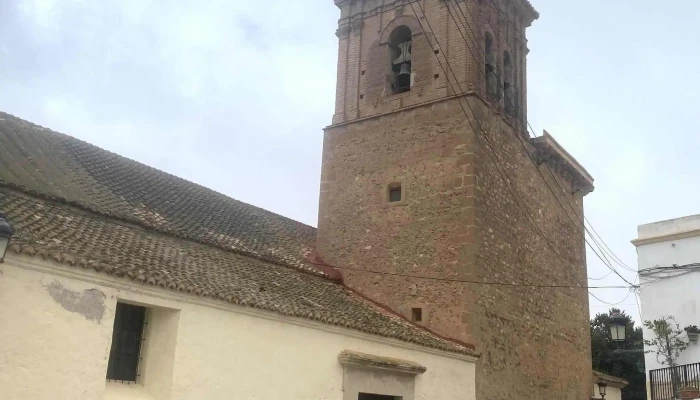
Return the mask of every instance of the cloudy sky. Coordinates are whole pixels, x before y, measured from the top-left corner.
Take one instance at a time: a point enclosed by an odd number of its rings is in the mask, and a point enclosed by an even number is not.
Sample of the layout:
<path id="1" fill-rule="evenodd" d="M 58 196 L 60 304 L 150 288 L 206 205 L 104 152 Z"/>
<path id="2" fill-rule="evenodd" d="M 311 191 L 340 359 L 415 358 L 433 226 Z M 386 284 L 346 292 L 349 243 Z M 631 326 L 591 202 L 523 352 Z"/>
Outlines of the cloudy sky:
<path id="1" fill-rule="evenodd" d="M 234 197 L 315 226 L 323 126 L 329 125 L 333 110 L 337 41 L 334 33 L 339 13 L 331 0 L 269 0 L 257 2 L 238 0 L 159 0 L 3 0 L 0 4 L 0 109 L 212 188 Z M 529 30 L 529 119 L 538 134 L 545 128 L 596 177 L 596 190 L 586 198 L 586 216 L 618 257 L 629 266 L 636 269 L 636 253 L 629 241 L 635 237 L 638 224 L 698 213 L 700 127 L 700 55 L 696 43 L 700 33 L 700 3 L 696 0 L 594 0 L 588 1 L 532 0 L 542 16 Z M 634 298 L 627 289 L 593 291 L 604 301 L 617 304 L 635 317 L 638 313 Z M 591 285 L 617 285 L 623 282 L 589 253 L 589 276 Z M 591 298 L 591 313 L 607 311 L 608 306 Z M 637 274 L 617 268 L 630 282 Z"/>

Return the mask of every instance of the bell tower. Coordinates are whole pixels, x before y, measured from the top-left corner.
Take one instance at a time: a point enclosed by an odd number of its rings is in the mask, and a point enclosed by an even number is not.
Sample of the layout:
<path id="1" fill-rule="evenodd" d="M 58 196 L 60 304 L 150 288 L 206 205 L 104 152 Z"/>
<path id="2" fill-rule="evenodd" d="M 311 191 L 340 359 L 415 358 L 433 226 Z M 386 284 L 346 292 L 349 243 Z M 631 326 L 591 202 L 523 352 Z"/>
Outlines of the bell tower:
<path id="1" fill-rule="evenodd" d="M 329 264 L 340 267 L 345 283 L 415 322 L 447 337 L 475 344 L 482 355 L 477 372 L 477 397 L 481 400 L 520 398 L 589 399 L 591 381 L 587 291 L 578 289 L 544 290 L 535 283 L 586 286 L 585 253 L 582 228 L 574 222 L 583 215 L 583 196 L 593 189 L 591 176 L 549 135 L 530 140 L 526 130 L 526 28 L 539 16 L 528 0 L 334 0 L 340 10 L 338 68 L 335 110 L 330 127 L 325 128 L 316 251 Z M 552 175 L 541 179 L 545 166 Z M 557 184 L 554 194 L 547 186 Z"/>
<path id="2" fill-rule="evenodd" d="M 398 109 L 460 93 L 470 91 L 500 99 L 501 106 L 508 109 L 509 113 L 522 119 L 525 113 L 525 59 L 528 51 L 525 30 L 539 15 L 527 0 L 451 0 L 447 1 L 413 0 L 336 0 L 341 16 L 336 34 L 339 39 L 338 73 L 334 124 L 345 122 Z"/>

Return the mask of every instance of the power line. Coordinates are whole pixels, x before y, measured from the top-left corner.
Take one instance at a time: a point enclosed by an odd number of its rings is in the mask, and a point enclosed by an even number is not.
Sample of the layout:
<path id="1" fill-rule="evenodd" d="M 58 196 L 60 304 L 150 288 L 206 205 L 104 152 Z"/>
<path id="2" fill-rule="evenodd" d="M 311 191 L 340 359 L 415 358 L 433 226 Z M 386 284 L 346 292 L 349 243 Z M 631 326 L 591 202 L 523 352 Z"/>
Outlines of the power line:
<path id="1" fill-rule="evenodd" d="M 611 270 L 605 275 L 599 278 L 592 278 L 588 277 L 588 280 L 601 280 L 606 278 L 614 272 Z"/>
<path id="2" fill-rule="evenodd" d="M 584 240 L 589 247 L 604 264 L 613 272 L 625 282 L 631 285 L 631 283 L 618 272 L 614 268 L 608 259 L 603 248 L 601 248 L 600 244 L 596 241 L 594 236 L 589 232 L 585 225 L 584 219 L 581 218 L 568 201 L 565 201 L 569 206 L 575 215 L 579 216 L 579 221 L 584 228 L 585 232 L 589 233 L 589 235 L 595 244 L 598 249 L 602 254 L 602 258 L 601 256 L 586 239 L 584 233 L 583 236 Z M 466 23 L 462 24 L 461 19 L 459 23 L 458 23 L 451 10 L 449 6 L 449 2 L 446 3 L 446 8 L 450 16 L 453 21 L 464 41 L 472 57 L 476 62 L 478 67 L 479 60 L 474 54 L 470 45 L 462 32 L 460 25 L 462 25 L 465 27 L 465 30 L 469 28 L 469 24 L 466 17 L 459 6 L 458 4 L 457 7 L 465 22 Z M 567 216 L 572 223 L 577 224 L 571 217 L 559 199 L 559 197 L 555 194 L 553 189 L 552 189 L 544 176 L 537 166 L 537 163 L 532 156 L 524 144 L 518 136 L 518 142 L 520 143 L 528 157 L 535 166 L 538 173 L 541 176 L 547 187 L 552 194 L 559 205 L 563 210 L 565 215 Z M 544 164 L 546 168 L 552 176 L 553 180 L 562 192 L 564 191 L 551 170 L 547 164 Z M 626 269 L 631 270 L 631 269 L 619 261 L 617 262 Z M 483 75 L 486 80 L 486 72 L 478 68 L 477 68 Z M 457 76 L 452 69 L 452 73 L 456 81 L 457 81 Z M 412 1 L 411 6 L 417 18 L 419 18 L 417 14 L 413 8 Z M 428 24 L 428 26 L 432 32 L 432 28 L 430 25 L 429 21 L 425 20 Z M 419 3 L 418 5 L 421 10 L 424 15 L 424 11 Z M 446 62 L 450 70 L 449 62 L 446 57 Z M 606 244 L 605 246 L 611 253 L 612 252 Z M 436 41 L 439 47 L 441 47 L 439 43 L 436 37 Z M 543 239 L 549 243 L 547 239 L 543 235 Z M 486 53 L 482 51 L 483 56 L 486 57 Z M 616 255 L 612 258 L 619 260 Z M 507 96 L 504 96 L 504 101 L 507 100 Z M 532 129 L 532 128 L 526 120 L 527 125 Z M 476 23 L 474 20 L 472 14 L 472 22 Z M 500 81 L 500 71 L 498 74 L 499 78 L 498 80 Z M 494 65 L 494 70 L 498 71 L 498 70 Z M 443 72 L 447 75 L 447 72 L 445 72 L 443 67 Z M 448 81 L 449 84 L 449 76 L 447 76 Z M 513 105 L 511 102 L 510 106 L 512 107 Z M 481 50 L 480 46 L 477 47 Z M 458 86 L 459 88 L 459 83 L 457 82 Z M 534 136 L 534 129 L 533 134 Z M 461 86 L 460 89 L 461 92 Z M 473 115 L 473 109 L 472 112 Z"/>
<path id="3" fill-rule="evenodd" d="M 521 287 L 544 288 L 560 288 L 583 289 L 630 289 L 630 286 L 617 285 L 609 286 L 591 286 L 569 285 L 542 285 L 518 283 L 514 283 L 487 281 L 467 280 L 435 277 L 416 275 L 378 271 L 349 267 L 344 267 L 320 263 L 308 262 L 307 260 L 307 264 L 315 265 L 359 272 L 390 276 L 396 276 L 420 279 L 437 281 L 465 283 L 487 285 Z"/>
<path id="4" fill-rule="evenodd" d="M 528 156 L 535 166 L 538 173 L 542 178 L 550 191 L 559 205 L 564 211 L 565 215 L 569 218 L 569 220 L 575 224 L 576 223 L 572 220 L 567 211 L 561 203 L 558 197 L 550 186 L 546 179 L 539 169 L 536 162 L 526 147 L 518 137 L 518 141 L 521 145 Z M 593 247 L 586 239 L 584 233 L 584 240 L 586 243 L 601 261 L 613 272 L 617 275 L 624 281 L 629 284 L 632 284 L 615 270 L 612 266 L 597 242 L 593 239 L 596 244 L 596 246 L 603 254 L 602 258 L 598 253 Z M 458 23 L 451 10 L 448 3 L 446 3 L 446 8 L 450 16 L 458 30 L 468 49 L 473 59 L 479 64 L 479 61 L 472 51 L 472 46 L 470 46 L 461 30 L 460 25 L 462 25 L 461 21 Z M 462 12 L 460 7 L 458 7 L 461 14 L 465 21 L 465 31 L 469 26 L 466 16 Z M 552 172 L 545 163 L 546 168 L 549 170 L 552 175 L 554 182 L 559 186 L 560 190 L 564 191 L 563 190 L 554 176 Z M 578 216 L 578 214 L 568 202 L 567 203 L 574 213 Z M 483 71 L 479 68 L 478 68 L 482 73 L 485 79 L 487 79 L 485 71 Z M 457 76 L 452 69 L 453 76 L 455 77 L 455 80 L 457 80 Z M 542 236 L 545 241 L 549 243 L 543 233 L 542 232 Z M 421 8 L 421 11 L 424 15 L 424 11 L 418 3 L 419 8 Z M 428 20 L 427 22 L 429 27 L 432 32 L 432 26 L 431 28 Z M 449 62 L 446 58 L 446 62 L 449 69 Z M 581 222 L 585 230 L 585 224 L 581 221 Z M 504 96 L 504 102 L 507 98 L 507 96 Z M 485 58 L 487 54 L 482 53 Z M 494 67 L 495 70 L 498 71 L 498 69 Z M 438 47 L 440 47 L 439 42 L 438 43 Z M 415 17 L 418 17 L 417 13 Z M 448 83 L 449 81 L 449 75 L 448 78 Z M 444 73 L 447 75 L 447 72 Z M 500 76 L 500 73 L 497 74 Z M 414 13 L 415 15 L 415 8 Z M 473 22 L 473 15 L 472 20 Z M 437 43 L 437 37 L 436 40 Z M 605 260 L 602 259 L 605 258 Z"/>
<path id="5" fill-rule="evenodd" d="M 598 297 L 591 292 L 589 290 L 589 294 L 597 300 L 609 306 L 615 306 L 622 305 L 623 302 L 627 300 L 632 293 L 634 288 L 630 288 L 630 290 L 626 297 L 620 301 L 615 303 L 610 303 L 603 300 Z"/>
<path id="6" fill-rule="evenodd" d="M 493 162 L 499 175 L 518 206 L 523 212 L 531 226 L 535 228 L 539 235 L 545 242 L 556 257 L 562 262 L 576 264 L 569 261 L 565 261 L 557 252 L 541 230 L 532 220 L 526 206 L 521 204 L 522 200 L 518 195 L 514 188 L 509 184 L 509 180 L 506 173 L 502 169 L 495 152 L 484 134 L 483 140 L 490 151 L 489 156 Z M 476 141 L 481 141 L 479 133 L 485 132 L 482 127 L 474 111 L 467 100 L 466 103 L 472 114 L 478 127 L 478 131 L 474 126 L 467 112 L 459 98 L 456 99 L 466 117 L 469 124 L 475 134 Z M 448 73 L 441 61 L 439 56 L 435 54 L 436 59 L 447 79 L 448 84 L 454 92 L 462 95 L 465 93 L 462 89 L 458 81 L 457 77 L 446 58 L 445 63 L 452 74 L 459 88 L 459 93 L 455 90 Z M 420 25 L 422 30 L 425 31 L 423 24 L 420 20 L 413 4 L 417 0 L 412 0 L 409 4 Z M 438 40 L 435 36 L 435 42 L 439 50 L 444 54 L 443 49 Z M 426 18 L 426 23 L 431 32 L 434 32 L 430 23 Z M 424 12 L 419 2 L 417 6 L 421 9 L 421 13 L 425 13 Z M 426 39 L 431 48 L 433 47 L 426 35 Z"/>
<path id="7" fill-rule="evenodd" d="M 640 304 L 639 294 L 638 291 L 635 291 L 635 300 L 638 310 L 640 319 L 643 323 L 642 310 Z"/>
<path id="8" fill-rule="evenodd" d="M 608 249 L 609 253 L 616 261 L 622 268 L 628 270 L 628 271 L 637 273 L 639 271 L 630 267 L 621 260 L 609 247 L 595 229 L 588 219 L 584 216 L 584 218 L 585 222 L 587 222 L 592 231 L 597 235 L 603 245 Z"/>
<path id="9" fill-rule="evenodd" d="M 608 305 L 589 305 L 589 308 L 606 308 L 611 307 Z M 634 303 L 627 303 L 623 304 L 617 304 L 617 306 L 633 306 L 636 304 Z"/>
<path id="10" fill-rule="evenodd" d="M 634 289 L 634 298 L 639 314 L 640 321 L 644 322 L 643 321 L 642 316 L 642 312 L 639 297 L 640 289 L 639 287 Z M 637 275 L 634 282 L 638 282 L 639 278 L 639 275 Z"/>
<path id="11" fill-rule="evenodd" d="M 537 225 L 535 225 L 530 216 L 526 207 L 521 204 L 516 190 L 512 188 L 505 172 L 498 168 L 500 165 L 495 152 L 485 135 L 484 136 L 484 140 L 492 154 L 489 154 L 494 163 L 499 174 L 503 180 L 510 193 L 516 199 L 516 203 L 524 212 L 529 223 L 534 227 L 550 248 L 555 256 L 564 262 L 544 234 Z M 474 111 L 468 101 L 466 103 L 475 118 L 475 121 L 480 130 L 477 131 L 474 127 L 468 114 L 461 101 L 458 98 L 458 103 L 462 109 L 470 126 L 475 133 L 475 137 L 479 140 L 479 136 L 477 132 L 482 133 L 483 135 L 484 132 Z M 449 74 L 442 64 L 439 57 L 435 54 L 437 60 L 440 67 L 447 78 L 447 82 L 454 92 L 454 87 L 451 83 Z M 460 90 L 460 94 L 464 94 L 460 84 L 454 71 L 450 65 L 446 57 L 445 59 L 445 63 L 452 74 Z M 620 278 L 631 286 L 635 286 L 628 281 L 611 266 L 608 260 L 607 266 L 620 277 Z M 413 1 L 410 1 L 409 4 L 423 30 L 424 30 L 423 25 L 413 5 Z M 540 173 L 541 177 L 545 180 L 545 183 L 555 197 L 555 198 L 563 210 L 563 207 L 554 193 L 547 183 L 545 177 Z M 478 63 L 478 62 L 471 51 L 471 47 L 466 41 L 461 31 L 458 26 L 459 33 L 463 38 L 472 55 Z M 444 54 L 444 52 L 436 36 L 435 39 L 438 49 Z M 600 258 L 600 256 L 586 240 L 584 235 L 584 239 L 594 253 Z M 447 9 L 456 25 L 459 25 L 454 18 L 448 5 Z M 425 20 L 431 32 L 434 32 L 428 19 Z M 424 14 L 424 11 L 419 3 L 417 3 L 419 8 L 421 9 L 421 13 Z M 533 162 L 532 158 L 526 148 L 525 151 Z M 430 40 L 426 39 L 431 47 Z M 564 210 L 567 215 L 569 214 Z M 522 144 L 522 142 L 518 141 Z"/>
<path id="12" fill-rule="evenodd" d="M 601 259 L 606 264 L 610 262 L 605 255 L 606 253 L 619 265 L 623 268 L 631 272 L 637 272 L 628 266 L 617 257 L 607 244 L 603 240 L 591 224 L 585 217 L 581 218 L 568 201 L 567 203 L 577 217 L 579 217 L 579 221 L 583 227 L 585 231 L 596 245 L 598 249 L 603 255 L 606 258 L 607 262 Z M 461 21 L 458 23 L 452 14 L 448 3 L 446 3 L 447 10 L 461 35 L 465 43 L 468 47 L 473 59 L 479 64 L 479 61 L 472 51 L 471 47 L 462 33 L 460 27 Z M 460 5 L 456 3 L 456 7 L 464 20 L 464 24 L 463 24 L 465 31 L 471 27 Z M 549 171 L 553 178 L 553 180 L 562 192 L 564 191 L 547 164 L 545 164 L 545 168 Z M 505 21 L 508 21 L 508 15 L 504 17 L 503 13 L 493 1 L 494 0 L 489 0 L 494 7 Z M 525 131 L 529 133 L 526 129 L 529 127 L 533 137 L 536 137 L 536 133 L 525 117 L 526 127 Z M 537 164 L 530 154 L 528 150 L 519 138 L 520 144 L 521 144 L 533 163 L 537 166 Z M 468 7 L 465 7 L 473 24 L 478 25 Z M 480 50 L 480 54 L 486 59 L 485 50 L 482 49 L 478 41 L 476 47 Z M 497 74 L 499 82 L 502 75 L 499 70 L 499 69 L 494 66 L 493 67 Z M 627 280 L 614 270 L 611 264 L 609 268 L 619 276 L 620 278 L 629 283 Z M 602 257 L 592 247 L 588 241 L 586 242 L 594 253 L 600 258 Z M 549 184 L 537 167 L 536 169 L 543 179 L 549 188 Z M 595 234 L 592 234 L 586 227 L 584 222 L 587 222 Z M 552 192 L 559 205 L 563 208 L 556 195 Z M 479 69 L 487 80 L 486 73 L 479 68 Z M 568 213 L 564 210 L 568 218 L 575 223 L 571 218 Z M 603 246 L 602 248 L 600 244 L 596 239 L 596 234 Z M 513 24 L 506 23 L 508 29 Z M 509 105 L 514 108 L 512 100 Z M 472 37 L 476 37 L 471 29 Z M 504 96 L 504 101 L 508 100 L 507 96 Z M 514 32 L 518 35 L 518 31 Z"/>

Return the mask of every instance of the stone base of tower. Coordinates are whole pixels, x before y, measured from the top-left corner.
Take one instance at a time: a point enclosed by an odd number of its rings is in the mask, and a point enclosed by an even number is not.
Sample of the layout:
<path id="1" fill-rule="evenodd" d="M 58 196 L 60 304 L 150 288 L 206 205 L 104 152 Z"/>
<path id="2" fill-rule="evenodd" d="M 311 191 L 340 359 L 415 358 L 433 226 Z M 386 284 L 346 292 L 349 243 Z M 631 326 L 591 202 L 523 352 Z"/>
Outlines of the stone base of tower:
<path id="1" fill-rule="evenodd" d="M 475 344 L 482 356 L 477 369 L 477 399 L 588 399 L 590 395 L 590 345 L 587 290 L 581 289 L 535 287 L 539 285 L 586 285 L 585 252 L 580 225 L 575 223 L 582 214 L 583 195 L 560 165 L 550 165 L 555 174 L 554 179 L 544 165 L 537 167 L 528 156 L 539 152 L 508 120 L 475 95 L 453 97 L 327 128 L 325 129 L 317 250 L 327 263 L 341 267 L 346 284 L 442 335 Z M 561 207 L 538 173 L 538 167 L 558 197 Z M 390 190 L 401 188 L 399 201 L 391 201 Z M 466 109 L 473 126 L 468 121 L 462 108 Z"/>

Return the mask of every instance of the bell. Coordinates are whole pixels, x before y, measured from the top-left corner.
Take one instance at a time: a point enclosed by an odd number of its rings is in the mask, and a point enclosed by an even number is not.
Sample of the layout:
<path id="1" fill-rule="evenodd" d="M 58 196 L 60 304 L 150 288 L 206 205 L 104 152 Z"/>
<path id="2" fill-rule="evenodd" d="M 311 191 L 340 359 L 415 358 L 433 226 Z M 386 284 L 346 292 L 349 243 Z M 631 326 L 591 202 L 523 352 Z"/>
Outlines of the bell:
<path id="1" fill-rule="evenodd" d="M 407 63 L 405 63 L 401 65 L 399 73 L 397 77 L 398 79 L 398 86 L 399 88 L 410 87 L 411 70 L 411 66 Z"/>

